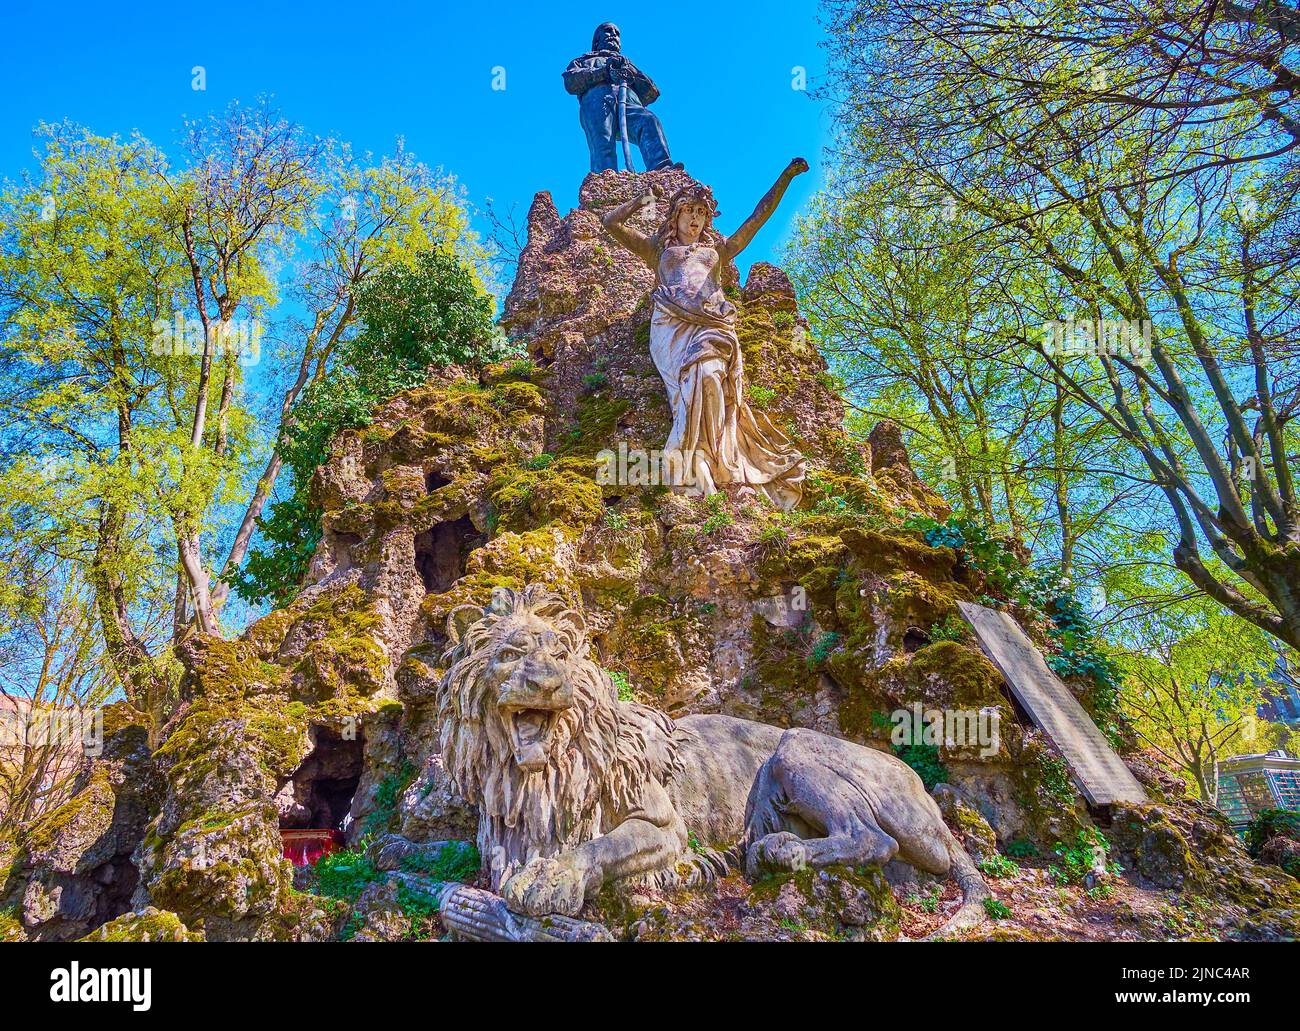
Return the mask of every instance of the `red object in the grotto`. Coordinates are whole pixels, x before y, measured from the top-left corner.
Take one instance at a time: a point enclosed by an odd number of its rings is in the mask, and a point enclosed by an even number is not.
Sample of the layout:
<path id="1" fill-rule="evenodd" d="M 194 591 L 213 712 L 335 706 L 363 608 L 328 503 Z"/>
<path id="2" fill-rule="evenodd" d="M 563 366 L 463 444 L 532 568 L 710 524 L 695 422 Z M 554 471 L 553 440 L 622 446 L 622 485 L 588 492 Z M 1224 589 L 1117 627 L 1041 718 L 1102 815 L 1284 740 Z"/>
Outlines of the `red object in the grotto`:
<path id="1" fill-rule="evenodd" d="M 283 856 L 296 866 L 305 866 L 314 863 L 322 856 L 338 850 L 344 843 L 343 833 L 339 830 L 321 829 L 283 829 L 281 833 L 283 849 Z"/>

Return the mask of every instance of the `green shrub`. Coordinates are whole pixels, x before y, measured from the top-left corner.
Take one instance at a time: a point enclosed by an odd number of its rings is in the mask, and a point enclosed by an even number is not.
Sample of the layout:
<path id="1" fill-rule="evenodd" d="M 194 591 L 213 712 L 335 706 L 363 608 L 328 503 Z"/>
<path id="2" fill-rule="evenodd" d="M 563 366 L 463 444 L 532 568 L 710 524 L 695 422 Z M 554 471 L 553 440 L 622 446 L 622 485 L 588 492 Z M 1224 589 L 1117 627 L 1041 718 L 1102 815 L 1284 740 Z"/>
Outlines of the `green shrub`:
<path id="1" fill-rule="evenodd" d="M 1080 828 L 1074 842 L 1059 842 L 1053 850 L 1059 861 L 1049 866 L 1049 873 L 1058 885 L 1084 884 L 1098 868 L 1098 852 L 1101 857 L 1100 863 L 1108 872 L 1118 872 L 1116 864 L 1107 864 L 1105 859 L 1109 849 L 1109 842 L 1096 828 Z"/>
<path id="2" fill-rule="evenodd" d="M 634 700 L 634 691 L 628 682 L 628 678 L 626 673 L 619 671 L 618 672 L 605 670 L 615 686 L 619 700 L 625 702 Z"/>
<path id="3" fill-rule="evenodd" d="M 425 875 L 438 880 L 468 882 L 476 878 L 481 868 L 481 856 L 476 845 L 470 842 L 453 841 L 445 843 L 436 856 L 418 853 L 406 856 L 400 864 L 402 870 Z"/>
<path id="4" fill-rule="evenodd" d="M 806 660 L 809 669 L 816 669 L 824 664 L 840 643 L 840 633 L 833 631 L 829 631 L 821 634 L 813 646 Z"/>
<path id="5" fill-rule="evenodd" d="M 938 746 L 922 744 L 899 745 L 895 749 L 896 756 L 917 773 L 927 790 L 932 790 L 937 784 L 949 782 L 949 771 L 942 761 Z"/>
<path id="6" fill-rule="evenodd" d="M 280 604 L 292 598 L 305 577 L 312 555 L 321 539 L 320 513 L 306 498 L 306 488 L 299 488 L 286 499 L 272 503 L 257 523 L 260 534 L 260 545 L 250 552 L 245 563 L 231 578 L 233 590 L 244 600 L 255 603 L 267 600 Z"/>
<path id="7" fill-rule="evenodd" d="M 350 363 L 370 390 L 385 397 L 423 382 L 428 367 L 456 365 L 478 368 L 504 357 L 509 345 L 493 335 L 494 298 L 477 290 L 470 268 L 457 257 L 431 250 L 420 254 L 412 265 L 395 263 L 382 267 L 357 291 L 356 306 L 364 327 L 349 350 Z"/>
<path id="8" fill-rule="evenodd" d="M 418 771 L 408 759 L 404 759 L 398 771 L 386 775 L 375 788 L 373 806 L 362 823 L 362 832 L 366 837 L 389 830 L 395 818 L 401 795 L 415 778 Z"/>
<path id="9" fill-rule="evenodd" d="M 509 378 L 528 380 L 538 371 L 538 367 L 532 358 L 526 357 L 512 360 L 504 367 L 504 375 Z"/>
<path id="10" fill-rule="evenodd" d="M 966 640 L 969 635 L 965 621 L 955 614 L 950 614 L 941 621 L 933 625 L 929 632 L 931 642 L 949 641 L 958 642 Z"/>
<path id="11" fill-rule="evenodd" d="M 983 900 L 983 905 L 986 913 L 990 918 L 997 919 L 1006 919 L 1012 916 L 1012 910 L 1004 903 L 992 897 L 988 897 Z"/>
<path id="12" fill-rule="evenodd" d="M 311 867 L 309 878 L 310 891 L 314 894 L 349 902 L 355 901 L 366 886 L 382 879 L 383 875 L 364 854 L 367 842 L 363 841 L 355 850 L 341 850 L 321 856 Z"/>
<path id="13" fill-rule="evenodd" d="M 977 865 L 980 871 L 985 874 L 996 879 L 1001 879 L 1013 876 L 1019 871 L 1019 866 L 1015 861 L 999 853 L 994 853 Z"/>
<path id="14" fill-rule="evenodd" d="M 939 886 L 935 886 L 930 892 L 925 895 L 912 894 L 908 896 L 908 903 L 916 906 L 926 913 L 932 914 L 938 912 L 943 890 Z"/>
<path id="15" fill-rule="evenodd" d="M 1281 837 L 1300 842 L 1300 811 L 1271 808 L 1260 812 L 1246 828 L 1246 845 L 1248 853 L 1254 858 L 1258 859 L 1265 844 L 1273 838 Z M 1294 858 L 1290 858 L 1282 860 L 1281 869 L 1300 879 L 1300 862 Z"/>
<path id="16" fill-rule="evenodd" d="M 1065 807 L 1072 805 L 1074 800 L 1074 790 L 1068 766 L 1064 760 L 1058 756 L 1047 752 L 1039 752 L 1036 761 L 1040 773 L 1042 789 L 1054 802 Z"/>
<path id="17" fill-rule="evenodd" d="M 1038 855 L 1038 848 L 1028 838 L 1017 838 L 1008 843 L 1004 850 L 1007 856 L 1017 859 L 1025 859 L 1034 857 Z"/>
<path id="18" fill-rule="evenodd" d="M 699 527 L 699 533 L 709 535 L 723 528 L 734 524 L 734 516 L 726 509 L 726 495 L 720 491 L 708 496 L 705 500 L 704 506 L 707 514 Z"/>

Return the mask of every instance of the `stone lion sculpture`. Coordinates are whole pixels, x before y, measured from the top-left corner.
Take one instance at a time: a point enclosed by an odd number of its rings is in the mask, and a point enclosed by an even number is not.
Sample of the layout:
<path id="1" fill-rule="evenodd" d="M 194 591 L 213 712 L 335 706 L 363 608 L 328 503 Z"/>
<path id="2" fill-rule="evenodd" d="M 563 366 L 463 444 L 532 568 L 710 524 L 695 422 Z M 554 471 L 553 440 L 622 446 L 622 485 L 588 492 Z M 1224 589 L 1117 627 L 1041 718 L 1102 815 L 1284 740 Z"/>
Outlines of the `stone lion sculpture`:
<path id="1" fill-rule="evenodd" d="M 742 862 L 747 875 L 837 864 L 884 864 L 895 857 L 931 874 L 956 877 L 964 903 L 939 934 L 974 925 L 983 919 L 988 888 L 912 769 L 890 755 L 807 729 L 786 729 L 722 715 L 693 715 L 675 721 L 652 707 L 619 700 L 612 680 L 589 656 L 584 618 L 542 587 L 531 586 L 521 591 L 496 588 L 488 607 L 461 606 L 448 616 L 448 669 L 438 688 L 440 746 L 452 784 L 479 812 L 478 841 L 493 889 L 518 913 L 575 915 L 605 883 L 697 884 L 726 872 L 733 861 Z"/>

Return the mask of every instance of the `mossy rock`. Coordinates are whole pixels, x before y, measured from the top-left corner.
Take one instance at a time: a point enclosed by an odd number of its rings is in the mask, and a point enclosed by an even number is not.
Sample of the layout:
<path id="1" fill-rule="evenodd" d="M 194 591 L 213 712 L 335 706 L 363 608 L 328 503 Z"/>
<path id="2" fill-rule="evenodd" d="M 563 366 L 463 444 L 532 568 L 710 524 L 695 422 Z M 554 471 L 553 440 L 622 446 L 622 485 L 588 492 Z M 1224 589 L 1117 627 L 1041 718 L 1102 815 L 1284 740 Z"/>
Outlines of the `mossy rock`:
<path id="1" fill-rule="evenodd" d="M 1181 890 L 1239 907 L 1238 911 L 1254 915 L 1243 925 L 1247 937 L 1300 937 L 1300 882 L 1275 867 L 1253 863 L 1221 813 L 1199 800 L 1188 799 L 1176 805 L 1118 803 L 1112 807 L 1112 824 L 1108 833 L 1122 865 L 1132 870 L 1139 883 L 1176 883 L 1181 875 Z"/>
<path id="2" fill-rule="evenodd" d="M 616 397 L 607 389 L 583 396 L 579 401 L 575 419 L 560 436 L 556 453 L 563 456 L 595 456 L 600 450 L 617 447 L 617 430 L 619 422 L 632 408 L 632 402 L 625 398 Z"/>
<path id="3" fill-rule="evenodd" d="M 990 706 L 1006 706 L 1007 700 L 1002 688 L 1003 678 L 996 668 L 977 648 L 954 641 L 940 641 L 926 645 L 913 654 L 907 668 L 907 675 L 918 691 L 918 699 L 940 707 L 975 709 Z"/>
<path id="4" fill-rule="evenodd" d="M 758 690 L 760 709 L 758 714 L 763 721 L 785 726 L 792 725 L 795 712 L 815 694 L 819 685 L 819 668 L 810 658 L 812 642 L 807 633 L 795 629 L 775 628 L 758 614 L 751 619 L 750 633 L 753 649 L 751 683 Z"/>
<path id="5" fill-rule="evenodd" d="M 1193 871 L 1194 863 L 1187 841 L 1161 810 L 1154 806 L 1128 806 L 1113 823 L 1110 834 L 1111 842 L 1123 857 L 1124 866 L 1145 886 L 1160 888 L 1181 888 Z"/>
<path id="6" fill-rule="evenodd" d="M 808 532 L 814 528 L 810 527 L 796 530 L 782 546 L 768 549 L 759 561 L 758 576 L 765 582 L 796 583 L 804 589 L 812 606 L 819 611 L 833 611 L 835 596 L 851 554 L 838 534 Z"/>
<path id="7" fill-rule="evenodd" d="M 28 940 L 18 916 L 17 906 L 0 910 L 0 943 L 20 942 Z M 4 878 L 0 878 L 0 885 L 4 883 Z"/>
<path id="8" fill-rule="evenodd" d="M 525 380 L 514 379 L 497 383 L 491 387 L 490 395 L 491 403 L 503 412 L 524 412 L 530 414 L 543 414 L 547 408 L 545 394 L 539 386 Z"/>
<path id="9" fill-rule="evenodd" d="M 264 652 L 262 640 L 242 640 L 230 641 L 202 634 L 186 644 L 185 649 L 186 673 L 181 682 L 181 698 L 186 699 L 199 697 L 215 703 L 233 702 L 250 695 L 282 692 L 287 689 L 289 674 L 287 669 L 262 657 Z"/>
<path id="10" fill-rule="evenodd" d="M 848 475 L 825 469 L 820 469 L 810 473 L 805 480 L 803 496 L 800 503 L 801 508 L 830 514 L 851 512 L 862 514 L 882 515 L 888 511 L 888 507 L 880 495 L 877 485 L 870 477 Z"/>
<path id="11" fill-rule="evenodd" d="M 111 826 L 117 799 L 109 766 L 98 763 L 92 767 L 88 781 L 67 800 L 35 821 L 23 839 L 23 853 L 28 864 L 40 863 L 62 873 L 85 872 L 78 868 L 89 862 L 92 867 L 107 858 L 92 850 L 92 846 Z"/>
<path id="12" fill-rule="evenodd" d="M 704 661 L 702 649 L 706 634 L 697 615 L 686 613 L 677 615 L 666 614 L 658 618 L 648 618 L 648 614 L 621 621 L 610 633 L 607 646 L 616 657 L 620 667 L 626 667 L 639 694 L 651 704 L 677 713 L 692 700 L 681 695 L 680 686 L 682 675 Z"/>
<path id="13" fill-rule="evenodd" d="M 988 708 L 1001 709 L 998 756 L 979 756 L 980 747 L 972 743 L 959 747 L 942 746 L 959 757 L 988 762 L 1006 758 L 1007 739 L 1015 734 L 1011 708 L 1002 690 L 1002 676 L 981 652 L 960 642 L 942 641 L 927 645 L 912 654 L 897 654 L 875 667 L 870 646 L 850 639 L 844 649 L 827 657 L 828 672 L 845 691 L 839 714 L 840 728 L 845 735 L 858 740 L 887 737 L 889 728 L 888 713 L 920 703 L 924 709 L 957 709 L 972 712 Z"/>
<path id="14" fill-rule="evenodd" d="M 109 739 L 122 735 L 131 735 L 143 731 L 147 732 L 151 725 L 151 721 L 148 715 L 135 708 L 127 701 L 121 701 L 105 706 L 102 710 L 102 726 L 106 747 Z"/>
<path id="15" fill-rule="evenodd" d="M 880 867 L 832 865 L 764 878 L 753 885 L 749 902 L 752 906 L 771 906 L 775 915 L 784 924 L 806 927 L 832 937 L 850 937 L 860 940 L 889 941 L 898 938 L 901 910 Z"/>
<path id="16" fill-rule="evenodd" d="M 79 940 L 86 942 L 192 942 L 205 940 L 202 933 L 189 930 L 175 913 L 150 906 L 138 912 L 128 912 L 102 925 L 94 931 Z"/>
<path id="17" fill-rule="evenodd" d="M 559 522 L 575 528 L 583 528 L 596 522 L 604 512 L 601 488 L 590 477 L 581 475 L 569 466 L 561 464 L 538 469 L 517 469 L 497 478 L 492 485 L 490 497 L 498 530 L 525 531 L 539 528 L 553 522 Z"/>
<path id="18" fill-rule="evenodd" d="M 249 807 L 211 829 L 192 822 L 170 836 L 158 858 L 161 864 L 148 872 L 149 897 L 161 906 L 175 911 L 184 919 L 220 919 L 224 922 L 244 925 L 250 930 L 284 904 L 291 884 L 290 866 L 282 857 L 275 808 L 269 804 Z"/>
<path id="19" fill-rule="evenodd" d="M 323 596 L 308 607 L 293 624 L 290 635 L 307 643 L 294 667 L 292 697 L 311 703 L 339 697 L 367 696 L 382 690 L 386 683 L 388 657 L 376 634 L 381 620 L 372 601 L 357 585 L 350 585 L 342 591 Z"/>
<path id="20" fill-rule="evenodd" d="M 872 668 L 859 653 L 843 652 L 830 658 L 828 665 L 830 673 L 846 692 L 840 705 L 838 716 L 840 731 L 845 737 L 859 741 L 887 739 L 891 725 L 888 717 L 890 712 L 903 707 L 893 687 L 897 673 L 906 667 L 906 659 L 892 659 L 879 668 Z"/>
<path id="21" fill-rule="evenodd" d="M 951 549 L 930 547 L 915 531 L 899 529 L 877 529 L 866 526 L 849 526 L 841 534 L 846 544 L 865 569 L 882 574 L 894 573 L 905 570 L 920 574 L 935 583 L 950 583 L 954 581 L 956 555 Z"/>
<path id="22" fill-rule="evenodd" d="M 175 785 L 202 781 L 220 774 L 231 753 L 237 752 L 254 760 L 271 781 L 288 776 L 300 764 L 311 749 L 309 707 L 301 702 L 286 702 L 281 698 L 257 698 L 235 705 L 204 702 L 194 704 L 155 755 L 168 766 L 168 778 Z"/>
<path id="23" fill-rule="evenodd" d="M 979 863 L 989 859 L 997 853 L 997 837 L 989 823 L 979 811 L 965 802 L 950 784 L 938 784 L 931 792 L 945 820 L 974 860 Z"/>
<path id="24" fill-rule="evenodd" d="M 436 633 L 443 633 L 449 613 L 461 604 L 488 605 L 493 587 L 500 586 L 518 590 L 529 584 L 544 584 L 574 605 L 581 606 L 580 589 L 557 556 L 576 546 L 578 532 L 566 526 L 549 525 L 544 528 L 522 532 L 502 532 L 470 554 L 466 572 L 448 592 L 427 595 L 420 605 L 421 616 Z"/>

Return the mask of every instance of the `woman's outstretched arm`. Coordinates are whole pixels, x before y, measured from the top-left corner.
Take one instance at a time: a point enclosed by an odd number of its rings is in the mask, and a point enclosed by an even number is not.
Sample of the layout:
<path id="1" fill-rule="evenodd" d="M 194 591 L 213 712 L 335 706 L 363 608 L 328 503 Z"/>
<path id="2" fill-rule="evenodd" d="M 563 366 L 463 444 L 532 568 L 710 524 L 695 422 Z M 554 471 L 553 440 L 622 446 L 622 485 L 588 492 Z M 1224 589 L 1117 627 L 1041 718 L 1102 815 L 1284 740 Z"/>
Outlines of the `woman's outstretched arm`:
<path id="1" fill-rule="evenodd" d="M 776 182 L 760 201 L 754 211 L 742 224 L 733 235 L 727 238 L 722 250 L 723 260 L 733 258 L 744 249 L 775 211 L 791 181 L 798 175 L 808 171 L 809 167 L 804 158 L 794 158 L 780 175 Z"/>
<path id="2" fill-rule="evenodd" d="M 643 196 L 635 197 L 602 216 L 601 221 L 608 232 L 620 243 L 639 257 L 652 268 L 657 268 L 659 256 L 654 245 L 650 239 L 638 231 L 627 226 L 625 221 L 644 206 L 653 212 L 657 192 L 651 188 Z"/>

